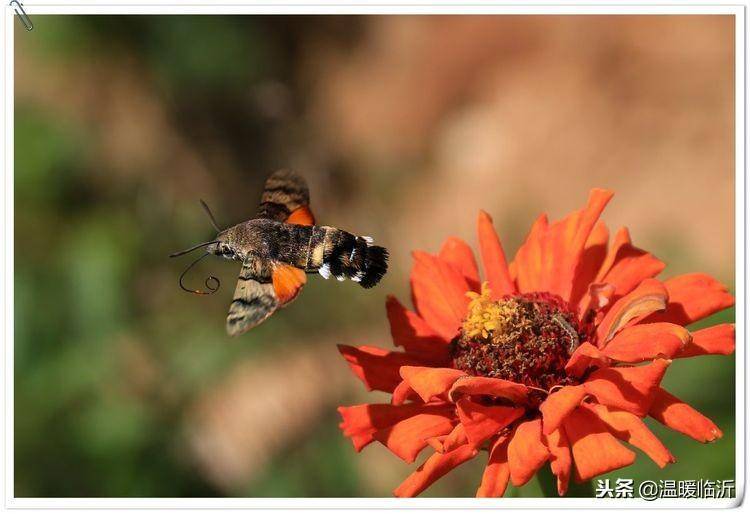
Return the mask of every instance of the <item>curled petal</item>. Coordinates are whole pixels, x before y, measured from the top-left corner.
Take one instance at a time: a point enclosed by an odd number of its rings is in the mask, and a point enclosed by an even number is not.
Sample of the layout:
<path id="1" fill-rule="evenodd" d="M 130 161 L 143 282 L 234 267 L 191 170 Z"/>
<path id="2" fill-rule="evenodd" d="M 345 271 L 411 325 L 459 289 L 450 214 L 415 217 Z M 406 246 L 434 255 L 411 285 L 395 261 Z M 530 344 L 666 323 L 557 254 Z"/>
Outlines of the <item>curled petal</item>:
<path id="1" fill-rule="evenodd" d="M 514 282 L 511 277 L 503 248 L 494 228 L 492 219 L 485 211 L 480 211 L 478 222 L 478 238 L 481 256 L 486 280 L 488 281 L 493 300 L 497 300 L 505 295 L 515 293 L 515 287 Z"/>
<path id="2" fill-rule="evenodd" d="M 542 439 L 542 424 L 540 419 L 535 419 L 519 424 L 514 433 L 508 446 L 508 459 L 511 481 L 515 487 L 519 487 L 527 483 L 547 460 L 550 452 Z"/>
<path id="3" fill-rule="evenodd" d="M 420 251 L 416 251 L 412 253 L 415 261 L 411 274 L 411 285 L 414 304 L 420 316 L 445 340 L 451 340 L 456 334 L 466 313 L 469 300 L 465 293 L 469 290 L 469 285 L 461 272 L 440 258 Z"/>
<path id="4" fill-rule="evenodd" d="M 539 407 L 543 417 L 543 431 L 546 436 L 559 428 L 562 422 L 568 414 L 578 407 L 586 394 L 586 389 L 581 385 L 576 386 L 564 386 L 548 396 L 544 402 Z"/>
<path id="5" fill-rule="evenodd" d="M 641 319 L 654 312 L 662 310 L 666 307 L 668 297 L 667 290 L 657 279 L 646 279 L 637 288 L 615 302 L 606 314 L 597 329 L 597 340 L 599 348 L 603 348 L 618 331 L 632 321 Z"/>
<path id="6" fill-rule="evenodd" d="M 727 323 L 714 326 L 699 330 L 692 333 L 692 339 L 676 357 L 680 358 L 714 354 L 723 355 L 729 355 L 734 352 L 735 346 L 735 328 L 734 324 Z"/>
<path id="7" fill-rule="evenodd" d="M 650 364 L 642 366 L 609 368 L 601 369 L 594 371 L 583 385 L 587 393 L 592 395 L 602 404 L 631 412 L 639 416 L 644 416 L 648 413 L 658 389 L 662 378 L 671 360 L 657 359 Z"/>
<path id="8" fill-rule="evenodd" d="M 575 477 L 577 482 L 582 482 L 604 473 L 632 464 L 635 459 L 635 453 L 621 445 L 609 431 L 602 421 L 592 413 L 586 409 L 579 407 L 563 422 L 563 428 L 570 444 L 572 454 L 575 465 Z"/>
<path id="9" fill-rule="evenodd" d="M 624 329 L 608 342 L 602 352 L 609 358 L 621 362 L 636 363 L 659 358 L 671 358 L 681 351 L 691 339 L 690 333 L 682 326 L 669 323 L 653 323 L 631 326 Z"/>
<path id="10" fill-rule="evenodd" d="M 440 436 L 431 438 L 427 441 L 438 453 L 445 453 L 453 450 L 460 446 L 466 445 L 468 441 L 465 429 L 461 423 L 458 423 L 447 436 Z"/>
<path id="11" fill-rule="evenodd" d="M 399 406 L 387 404 L 361 404 L 347 407 L 339 407 L 338 411 L 342 417 L 342 421 L 339 426 L 346 437 L 350 437 L 357 452 L 374 440 L 373 434 L 379 430 L 392 426 L 405 419 L 420 414 L 430 414 L 453 415 L 453 406 L 448 404 L 441 405 L 408 404 Z"/>
<path id="12" fill-rule="evenodd" d="M 448 341 L 440 336 L 420 317 L 415 313 L 407 309 L 393 296 L 388 296 L 386 303 L 386 309 L 393 341 L 396 346 L 400 346 L 410 353 L 432 359 L 439 362 L 449 360 L 448 349 Z"/>
<path id="13" fill-rule="evenodd" d="M 674 457 L 658 438 L 653 434 L 642 420 L 637 416 L 628 412 L 609 408 L 602 405 L 586 405 L 585 407 L 595 414 L 609 429 L 614 436 L 640 449 L 650 457 L 662 469 L 668 464 L 677 461 Z"/>
<path id="14" fill-rule="evenodd" d="M 436 453 L 431 456 L 394 491 L 394 495 L 398 497 L 415 497 L 437 480 L 459 465 L 473 458 L 477 454 L 477 450 L 470 445 L 464 445 L 446 453 Z"/>
<path id="15" fill-rule="evenodd" d="M 411 366 L 403 366 L 400 370 L 400 375 L 421 398 L 425 402 L 430 401 L 433 397 L 442 395 L 448 392 L 455 381 L 466 374 L 462 371 L 451 368 L 438 368 Z"/>
<path id="16" fill-rule="evenodd" d="M 669 298 L 669 302 L 664 312 L 651 315 L 647 321 L 660 321 L 669 322 L 681 325 L 688 325 L 734 305 L 734 297 L 730 294 L 725 286 L 710 276 L 702 273 L 683 274 L 669 279 L 664 282 Z"/>
<path id="17" fill-rule="evenodd" d="M 402 420 L 391 426 L 379 430 L 373 434 L 373 438 L 383 444 L 397 456 L 408 463 L 412 463 L 420 451 L 428 444 L 427 439 L 448 434 L 453 430 L 454 423 L 452 420 L 453 416 L 446 413 L 422 413 Z"/>
<path id="18" fill-rule="evenodd" d="M 465 428 L 459 423 L 454 429 L 446 438 L 443 445 L 443 450 L 446 452 L 451 451 L 461 446 L 465 445 L 468 441 L 468 439 Z"/>
<path id="19" fill-rule="evenodd" d="M 616 296 L 621 296 L 630 292 L 645 279 L 655 277 L 665 268 L 665 264 L 651 254 L 633 246 L 627 228 L 620 228 L 614 238 L 612 247 L 608 253 L 596 277 L 593 282 L 608 283 L 612 285 Z"/>
<path id="20" fill-rule="evenodd" d="M 587 294 L 581 299 L 578 305 L 578 312 L 580 319 L 588 314 L 589 310 L 599 314 L 606 306 L 610 304 L 614 295 L 615 288 L 611 284 L 603 283 L 590 283 Z"/>
<path id="21" fill-rule="evenodd" d="M 524 409 L 504 406 L 485 406 L 471 401 L 465 398 L 461 398 L 456 404 L 459 418 L 465 430 L 469 443 L 478 448 L 484 441 L 497 434 L 503 429 L 524 414 Z"/>
<path id="22" fill-rule="evenodd" d="M 378 390 L 388 392 L 392 392 L 401 381 L 399 373 L 400 368 L 405 365 L 415 365 L 424 364 L 420 360 L 400 352 L 392 352 L 374 347 L 364 346 L 356 347 L 344 345 L 338 345 L 339 351 L 348 363 L 352 371 L 364 383 L 368 390 Z"/>
<path id="23" fill-rule="evenodd" d="M 400 405 L 404 404 L 408 400 L 414 400 L 421 401 L 421 399 L 411 387 L 407 381 L 403 380 L 396 386 L 393 392 L 391 402 L 394 405 Z"/>
<path id="24" fill-rule="evenodd" d="M 453 402 L 462 395 L 485 395 L 500 398 L 506 398 L 517 404 L 525 403 L 529 392 L 528 388 L 522 384 L 502 379 L 486 377 L 470 376 L 463 376 L 455 381 L 449 392 L 449 397 Z"/>
<path id="25" fill-rule="evenodd" d="M 661 423 L 670 428 L 702 443 L 711 442 L 723 436 L 721 430 L 709 419 L 689 405 L 683 402 L 663 389 L 658 388 L 648 414 Z"/>
<path id="26" fill-rule="evenodd" d="M 480 486 L 476 494 L 477 497 L 503 497 L 508 484 L 510 475 L 507 452 L 508 441 L 508 437 L 499 437 L 492 445 L 489 452 L 488 462 L 484 472 Z"/>
<path id="27" fill-rule="evenodd" d="M 444 453 L 443 443 L 448 436 L 443 435 L 441 436 L 431 437 L 426 440 L 426 443 L 438 453 Z"/>
<path id="28" fill-rule="evenodd" d="M 546 444 L 550 453 L 550 464 L 551 470 L 557 478 L 557 485 L 558 493 L 561 497 L 566 494 L 568 488 L 572 461 L 569 443 L 565 434 L 564 430 L 561 428 L 545 436 Z"/>
<path id="29" fill-rule="evenodd" d="M 462 274 L 473 291 L 479 291 L 480 287 L 480 282 L 477 264 L 472 250 L 466 242 L 456 237 L 449 237 L 443 244 L 438 255 L 441 259 L 453 266 Z"/>
<path id="30" fill-rule="evenodd" d="M 580 378 L 589 368 L 594 367 L 600 368 L 609 366 L 609 360 L 603 352 L 588 342 L 584 342 L 576 348 L 566 364 L 565 370 L 568 375 L 573 377 Z"/>

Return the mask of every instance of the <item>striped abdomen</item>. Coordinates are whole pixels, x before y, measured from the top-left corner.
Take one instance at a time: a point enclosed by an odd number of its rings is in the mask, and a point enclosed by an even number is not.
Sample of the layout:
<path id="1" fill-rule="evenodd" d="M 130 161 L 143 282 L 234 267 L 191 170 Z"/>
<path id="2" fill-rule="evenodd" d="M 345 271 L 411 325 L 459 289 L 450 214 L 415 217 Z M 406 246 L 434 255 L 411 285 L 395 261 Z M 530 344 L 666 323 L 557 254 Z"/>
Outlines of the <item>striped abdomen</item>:
<path id="1" fill-rule="evenodd" d="M 309 242 L 309 247 L 303 264 L 306 271 L 318 271 L 325 279 L 332 275 L 341 280 L 348 278 L 360 283 L 361 287 L 370 288 L 377 284 L 387 271 L 388 252 L 384 247 L 372 245 L 372 238 L 356 236 L 348 232 L 333 227 L 323 226 L 312 226 Z"/>

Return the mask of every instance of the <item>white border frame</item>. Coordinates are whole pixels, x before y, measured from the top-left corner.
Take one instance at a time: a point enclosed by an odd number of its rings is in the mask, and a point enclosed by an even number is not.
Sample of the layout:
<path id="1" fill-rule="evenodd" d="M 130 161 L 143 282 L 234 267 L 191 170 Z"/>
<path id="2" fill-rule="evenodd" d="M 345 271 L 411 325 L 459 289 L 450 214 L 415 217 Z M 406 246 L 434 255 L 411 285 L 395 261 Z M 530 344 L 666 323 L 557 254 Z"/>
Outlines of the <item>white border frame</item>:
<path id="1" fill-rule="evenodd" d="M 556 14 L 565 15 L 588 14 L 722 14 L 735 16 L 735 151 L 736 253 L 735 257 L 736 325 L 736 433 L 736 499 L 663 499 L 651 502 L 640 499 L 596 499 L 595 508 L 722 508 L 739 506 L 743 502 L 746 473 L 745 447 L 747 442 L 745 405 L 747 357 L 745 346 L 746 336 L 746 291 L 745 287 L 747 228 L 750 215 L 746 208 L 747 186 L 745 178 L 746 124 L 745 56 L 746 44 L 746 5 L 731 4 L 709 5 L 694 1 L 638 5 L 598 4 L 589 0 L 572 5 L 553 0 L 541 4 L 483 3 L 459 5 L 454 2 L 415 0 L 406 3 L 366 0 L 353 4 L 339 0 L 330 0 L 322 4 L 302 0 L 281 3 L 267 0 L 248 3 L 237 0 L 224 0 L 221 5 L 207 5 L 200 0 L 155 4 L 147 0 L 131 0 L 130 4 L 100 3 L 90 0 L 78 0 L 75 6 L 59 0 L 31 1 L 22 3 L 32 22 L 37 14 L 460 14 L 468 15 L 491 14 Z M 136 509 L 208 508 L 315 509 L 375 508 L 422 509 L 492 509 L 553 507 L 557 509 L 578 509 L 594 507 L 592 499 L 578 498 L 510 498 L 488 499 L 460 498 L 418 498 L 408 499 L 386 498 L 43 498 L 13 498 L 14 485 L 13 402 L 14 398 L 13 367 L 13 241 L 14 205 L 13 201 L 14 53 L 13 30 L 24 30 L 11 7 L 6 4 L 1 26 L 0 40 L 5 44 L 2 89 L 4 101 L 3 133 L 5 173 L 3 203 L 4 221 L 2 231 L 5 248 L 4 272 L 1 281 L 6 300 L 3 319 L 5 339 L 4 367 L 5 451 L 4 507 L 8 509 L 97 508 Z"/>

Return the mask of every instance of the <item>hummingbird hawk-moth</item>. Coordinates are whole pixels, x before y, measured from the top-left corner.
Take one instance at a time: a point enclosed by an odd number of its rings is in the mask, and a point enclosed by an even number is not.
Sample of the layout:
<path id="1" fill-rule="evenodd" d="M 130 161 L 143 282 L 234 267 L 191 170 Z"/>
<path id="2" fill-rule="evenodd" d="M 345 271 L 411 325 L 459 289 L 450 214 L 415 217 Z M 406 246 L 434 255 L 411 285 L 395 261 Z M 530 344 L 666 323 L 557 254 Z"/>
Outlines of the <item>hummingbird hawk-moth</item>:
<path id="1" fill-rule="evenodd" d="M 316 225 L 309 204 L 309 192 L 305 179 L 289 170 L 281 170 L 274 173 L 266 180 L 257 215 L 251 219 L 224 230 L 220 229 L 207 205 L 201 202 L 218 234 L 214 239 L 169 256 L 176 257 L 204 247 L 206 253 L 191 263 L 180 277 L 180 285 L 184 290 L 198 294 L 210 294 L 218 290 L 219 281 L 214 277 L 206 278 L 206 286 L 211 292 L 187 289 L 182 280 L 191 267 L 209 254 L 243 262 L 227 318 L 226 328 L 230 337 L 242 334 L 266 320 L 278 309 L 287 305 L 297 297 L 306 282 L 306 274 L 317 272 L 326 279 L 333 276 L 342 281 L 348 278 L 369 289 L 377 284 L 387 271 L 388 250 L 372 244 L 372 238 L 358 236 L 334 227 Z M 213 288 L 208 281 L 216 281 Z"/>

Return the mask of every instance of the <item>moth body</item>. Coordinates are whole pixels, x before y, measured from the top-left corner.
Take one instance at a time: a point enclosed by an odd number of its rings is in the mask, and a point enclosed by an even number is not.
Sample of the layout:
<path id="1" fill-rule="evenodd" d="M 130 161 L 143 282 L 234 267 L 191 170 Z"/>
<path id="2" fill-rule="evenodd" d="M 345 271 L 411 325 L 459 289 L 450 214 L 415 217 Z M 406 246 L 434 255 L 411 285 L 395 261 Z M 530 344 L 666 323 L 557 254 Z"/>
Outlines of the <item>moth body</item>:
<path id="1" fill-rule="evenodd" d="M 242 262 L 242 266 L 227 320 L 227 330 L 230 335 L 241 334 L 265 320 L 278 309 L 294 300 L 306 282 L 306 274 L 319 273 L 325 280 L 332 276 L 341 281 L 348 278 L 365 288 L 370 288 L 377 284 L 387 271 L 388 252 L 384 247 L 374 245 L 371 236 L 362 237 L 334 227 L 314 224 L 314 219 L 309 207 L 309 193 L 304 179 L 291 172 L 283 170 L 272 174 L 266 182 L 257 217 L 220 231 L 213 240 L 172 256 L 180 255 L 204 246 L 206 253 Z M 204 204 L 206 210 L 216 226 L 213 216 Z"/>
<path id="2" fill-rule="evenodd" d="M 207 252 L 225 258 L 244 262 L 250 254 L 254 258 L 288 264 L 307 273 L 318 273 L 326 279 L 332 275 L 339 280 L 351 279 L 366 288 L 374 286 L 382 276 L 386 269 L 384 264 L 380 262 L 384 255 L 382 247 L 373 246 L 371 238 L 357 236 L 334 227 L 326 226 L 292 224 L 265 219 L 256 218 L 236 225 L 217 234 L 216 242 L 205 247 Z"/>

